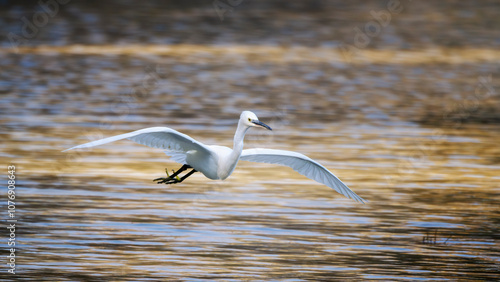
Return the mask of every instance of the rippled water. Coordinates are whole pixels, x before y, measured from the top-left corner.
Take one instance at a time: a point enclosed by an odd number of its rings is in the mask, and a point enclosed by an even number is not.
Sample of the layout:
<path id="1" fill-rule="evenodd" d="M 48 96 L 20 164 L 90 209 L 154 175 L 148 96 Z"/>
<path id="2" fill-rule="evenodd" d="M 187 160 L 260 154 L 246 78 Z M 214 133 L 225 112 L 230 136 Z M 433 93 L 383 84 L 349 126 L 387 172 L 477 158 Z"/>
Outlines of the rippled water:
<path id="1" fill-rule="evenodd" d="M 17 276 L 36 281 L 42 279 L 65 281 L 99 280 L 216 279 L 222 280 L 269 279 L 283 280 L 365 279 L 497 279 L 499 269 L 499 146 L 500 134 L 496 126 L 462 125 L 456 128 L 436 128 L 423 126 L 387 109 L 393 105 L 406 105 L 409 112 L 418 113 L 423 109 L 410 105 L 396 90 L 401 73 L 416 73 L 411 81 L 419 81 L 434 65 L 387 65 L 355 69 L 363 80 L 345 78 L 355 71 L 342 65 L 250 63 L 244 68 L 210 59 L 193 64 L 160 55 L 152 59 L 130 56 L 33 54 L 3 55 L 2 64 L 11 68 L 10 73 L 3 73 L 2 119 L 2 159 L 16 166 L 18 225 Z M 273 132 L 254 130 L 247 136 L 246 147 L 267 147 L 299 151 L 318 160 L 333 171 L 369 203 L 364 205 L 345 199 L 328 188 L 298 175 L 288 168 L 241 162 L 233 175 L 225 181 L 210 181 L 198 174 L 181 184 L 168 186 L 154 184 L 151 180 L 163 175 L 164 168 L 174 169 L 180 166 L 168 161 L 162 152 L 126 141 L 89 150 L 64 153 L 60 150 L 89 140 L 150 126 L 163 125 L 182 131 L 206 143 L 230 145 L 239 111 L 250 108 L 274 128 Z M 459 73 L 440 82 L 452 84 L 463 78 Z M 133 95 L 144 89 L 144 95 Z M 2 272 L 1 277 L 13 278 Z"/>
<path id="2" fill-rule="evenodd" d="M 8 164 L 16 166 L 16 275 L 7 274 L 7 251 L 2 258 L 1 281 L 188 281 L 209 279 L 227 281 L 256 280 L 316 281 L 341 280 L 498 280 L 500 271 L 500 163 L 498 97 L 498 65 L 500 53 L 488 44 L 489 31 L 470 40 L 473 48 L 460 48 L 461 44 L 424 48 L 427 36 L 440 38 L 449 28 L 431 29 L 441 16 L 429 12 L 426 23 L 414 27 L 429 32 L 413 39 L 403 29 L 420 14 L 406 14 L 386 33 L 373 44 L 380 48 L 360 50 L 361 59 L 348 63 L 331 44 L 308 44 L 313 38 L 327 42 L 330 34 L 317 26 L 321 19 L 335 22 L 342 18 L 304 16 L 292 30 L 288 13 L 281 18 L 250 16 L 251 30 L 258 30 L 247 37 L 238 29 L 246 20 L 228 18 L 238 45 L 214 36 L 229 29 L 210 20 L 210 28 L 197 24 L 197 19 L 173 13 L 176 24 L 171 41 L 164 42 L 155 36 L 166 33 L 159 23 L 152 34 L 139 33 L 132 13 L 125 15 L 127 27 L 122 34 L 111 36 L 114 25 L 71 6 L 30 44 L 16 51 L 4 46 L 0 49 L 0 154 L 5 170 L 1 177 L 6 184 Z M 273 131 L 253 129 L 246 135 L 245 148 L 264 147 L 297 151 L 320 161 L 369 203 L 361 205 L 284 167 L 245 162 L 240 162 L 233 175 L 225 181 L 211 181 L 197 173 L 181 184 L 166 186 L 151 181 L 181 166 L 168 160 L 164 153 L 126 140 L 88 150 L 60 152 L 77 144 L 146 127 L 167 125 L 205 143 L 231 146 L 237 119 L 242 110 L 253 110 Z M 385 42 L 412 42 L 415 50 L 384 48 Z M 273 43 L 276 35 L 281 41 L 295 34 L 300 46 Z M 457 16 L 473 21 L 482 16 L 467 12 L 467 4 Z M 475 28 L 463 27 L 463 33 L 450 33 L 459 39 L 473 35 Z M 189 37 L 187 30 L 205 30 L 207 38 Z M 131 36 L 143 36 L 148 44 L 132 43 L 124 39 Z M 0 208 L 5 221 L 8 215 L 4 188 Z M 357 6 L 344 17 L 362 12 L 369 13 Z M 57 45 L 36 46 L 36 40 L 53 42 Z M 490 8 L 482 15 L 494 24 Z M 152 13 L 152 23 L 164 19 L 156 13 Z M 68 44 L 57 33 L 70 34 Z M 9 233 L 3 228 L 2 239 L 6 244 Z M 73 15 L 80 15 L 72 25 L 67 20 Z M 93 46 L 102 37 L 107 45 Z M 21 12 L 11 7 L 10 16 Z M 425 11 L 425 3 L 415 5 Z M 357 21 L 342 24 L 357 26 Z M 442 21 L 455 28 L 452 21 Z"/>

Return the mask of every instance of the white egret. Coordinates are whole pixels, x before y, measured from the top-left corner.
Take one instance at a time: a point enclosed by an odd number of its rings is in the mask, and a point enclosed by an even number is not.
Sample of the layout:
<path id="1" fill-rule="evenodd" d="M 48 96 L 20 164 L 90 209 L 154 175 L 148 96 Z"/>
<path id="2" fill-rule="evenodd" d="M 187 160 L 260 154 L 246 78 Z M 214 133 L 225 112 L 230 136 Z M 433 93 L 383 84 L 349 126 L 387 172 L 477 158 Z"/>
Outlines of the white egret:
<path id="1" fill-rule="evenodd" d="M 87 148 L 101 145 L 123 139 L 128 139 L 146 146 L 163 149 L 172 160 L 183 165 L 179 170 L 165 178 L 158 178 L 153 181 L 168 184 L 180 183 L 195 172 L 200 172 L 210 179 L 215 180 L 219 179 L 224 180 L 232 174 L 239 160 L 267 163 L 288 166 L 299 173 L 331 188 L 346 197 L 362 203 L 367 202 L 350 189 L 330 171 L 317 162 L 302 154 L 290 151 L 258 148 L 243 150 L 244 142 L 244 137 L 248 129 L 252 127 L 259 127 L 272 130 L 269 126 L 261 122 L 253 112 L 243 111 L 240 117 L 235 135 L 233 149 L 223 146 L 202 144 L 189 136 L 167 127 L 152 127 L 94 141 L 73 147 L 64 151 L 81 148 Z M 179 174 L 188 169 L 193 169 L 180 179 Z"/>

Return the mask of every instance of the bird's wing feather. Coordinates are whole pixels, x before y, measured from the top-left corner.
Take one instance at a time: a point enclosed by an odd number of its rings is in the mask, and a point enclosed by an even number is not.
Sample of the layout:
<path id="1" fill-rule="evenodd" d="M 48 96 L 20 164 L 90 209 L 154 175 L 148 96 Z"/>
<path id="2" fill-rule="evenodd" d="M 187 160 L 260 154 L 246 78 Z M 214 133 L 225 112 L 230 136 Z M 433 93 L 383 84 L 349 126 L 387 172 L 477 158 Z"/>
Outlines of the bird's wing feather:
<path id="1" fill-rule="evenodd" d="M 165 150 L 165 154 L 170 157 L 170 160 L 182 164 L 187 164 L 187 159 L 186 161 L 187 156 L 186 153 L 182 152 L 178 152 Z"/>
<path id="2" fill-rule="evenodd" d="M 290 151 L 269 149 L 255 148 L 257 149 L 247 149 L 243 151 L 240 157 L 241 160 L 256 162 L 275 164 L 288 166 L 299 173 L 307 177 L 332 188 L 339 193 L 358 202 L 365 203 L 366 201 L 346 186 L 343 182 L 327 169 L 319 163 L 300 153 Z"/>
<path id="3" fill-rule="evenodd" d="M 194 150 L 204 153 L 210 154 L 211 150 L 207 146 L 184 134 L 167 127 L 152 127 L 106 138 L 94 141 L 73 147 L 64 151 L 81 148 L 87 148 L 101 145 L 123 139 L 128 139 L 140 144 L 155 148 L 163 149 L 169 152 L 183 153 Z"/>

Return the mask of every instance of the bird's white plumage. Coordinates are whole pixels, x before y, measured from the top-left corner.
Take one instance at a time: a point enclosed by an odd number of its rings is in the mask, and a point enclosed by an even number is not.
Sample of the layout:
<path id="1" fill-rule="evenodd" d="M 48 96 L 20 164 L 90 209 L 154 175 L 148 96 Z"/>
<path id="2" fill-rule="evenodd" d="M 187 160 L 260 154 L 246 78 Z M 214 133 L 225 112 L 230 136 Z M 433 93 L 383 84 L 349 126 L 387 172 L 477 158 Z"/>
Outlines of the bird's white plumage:
<path id="1" fill-rule="evenodd" d="M 94 141 L 73 147 L 63 151 L 67 151 L 80 148 L 86 148 L 93 147 L 109 143 L 123 139 L 129 139 L 140 144 L 155 148 L 163 149 L 169 151 L 173 151 L 186 152 L 190 150 L 196 150 L 203 151 L 207 153 L 211 153 L 207 146 L 186 135 L 168 127 L 151 127 L 143 129 Z"/>
<path id="2" fill-rule="evenodd" d="M 263 163 L 276 164 L 290 167 L 297 172 L 307 177 L 334 189 L 334 190 L 343 195 L 356 201 L 364 203 L 366 201 L 363 199 L 346 186 L 343 182 L 327 169 L 319 163 L 300 153 L 290 151 L 269 149 L 257 148 L 255 149 L 249 149 L 243 150 L 240 159 L 246 161 L 259 162 Z"/>
<path id="3" fill-rule="evenodd" d="M 188 158 L 203 160 L 199 162 L 193 162 L 191 166 L 201 172 L 210 179 L 218 179 L 216 170 L 214 166 L 217 161 L 217 157 L 209 147 L 182 133 L 167 127 L 151 127 L 102 139 L 76 146 L 64 151 L 75 149 L 93 147 L 124 139 L 128 139 L 140 144 L 155 148 L 163 149 L 167 155 L 173 156 L 174 161 L 185 164 Z M 203 170 L 201 165 L 206 166 Z"/>
<path id="4" fill-rule="evenodd" d="M 358 202 L 363 203 L 367 202 L 350 189 L 324 166 L 302 154 L 290 151 L 267 149 L 251 149 L 243 150 L 243 139 L 249 127 L 259 127 L 271 130 L 269 126 L 259 121 L 255 114 L 245 110 L 241 115 L 235 135 L 233 148 L 214 145 L 205 145 L 182 133 L 167 127 L 151 127 L 94 141 L 73 147 L 64 151 L 82 148 L 88 148 L 105 144 L 123 139 L 127 139 L 150 147 L 163 149 L 172 160 L 183 164 L 187 164 L 211 179 L 226 179 L 233 171 L 240 160 L 268 163 L 288 166 L 305 176 L 330 187 L 339 193 Z"/>
<path id="5" fill-rule="evenodd" d="M 187 164 L 187 162 L 186 157 L 187 157 L 185 152 L 166 151 L 165 151 L 164 151 L 166 155 L 170 157 L 170 160 L 182 164 Z"/>

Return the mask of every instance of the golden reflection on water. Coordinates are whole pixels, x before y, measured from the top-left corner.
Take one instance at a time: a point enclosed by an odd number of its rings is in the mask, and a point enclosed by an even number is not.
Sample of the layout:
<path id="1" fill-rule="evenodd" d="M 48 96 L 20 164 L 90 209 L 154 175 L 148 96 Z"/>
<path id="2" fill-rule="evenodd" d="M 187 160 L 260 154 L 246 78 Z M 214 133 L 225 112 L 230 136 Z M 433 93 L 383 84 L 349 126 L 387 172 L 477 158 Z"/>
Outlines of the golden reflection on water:
<path id="1" fill-rule="evenodd" d="M 417 122 L 434 104 L 457 100 L 453 95 L 434 97 L 435 92 L 475 83 L 470 74 L 475 72 L 475 65 L 460 65 L 461 69 L 426 62 L 421 65 L 383 64 L 373 67 L 315 62 L 291 62 L 287 65 L 249 61 L 245 68 L 217 60 L 217 53 L 211 53 L 207 60 L 189 63 L 169 54 L 154 54 L 150 57 L 61 54 L 38 52 L 28 58 L 13 54 L 1 54 L 13 71 L 5 75 L 11 81 L 25 79 L 25 85 L 8 84 L 2 105 L 2 157 L 17 166 L 19 186 L 20 241 L 19 262 L 20 275 L 35 282 L 40 277 L 58 280 L 99 280 L 134 281 L 142 279 L 305 279 L 459 279 L 465 275 L 477 279 L 494 279 L 498 277 L 499 169 L 498 125 L 461 124 L 454 127 L 424 126 Z M 89 150 L 64 153 L 59 151 L 86 141 L 151 126 L 170 126 L 203 142 L 230 146 L 239 112 L 245 109 L 253 110 L 275 130 L 271 133 L 252 130 L 246 138 L 246 148 L 267 147 L 298 151 L 318 160 L 335 173 L 369 203 L 364 206 L 343 198 L 328 188 L 302 177 L 288 168 L 241 162 L 233 175 L 225 181 L 210 181 L 197 174 L 184 183 L 172 186 L 155 185 L 151 180 L 163 175 L 165 167 L 175 170 L 179 165 L 169 162 L 161 151 L 124 141 Z M 141 98 L 129 94 L 142 86 L 149 73 L 143 66 L 153 66 L 158 78 Z M 436 88 L 429 88 L 420 81 L 434 82 Z M 126 104 L 118 97 L 131 98 Z"/>
<path id="2" fill-rule="evenodd" d="M 315 63 L 334 62 L 341 62 L 359 64 L 383 64 L 389 62 L 396 64 L 420 64 L 433 63 L 456 64 L 475 63 L 496 61 L 500 59 L 500 51 L 496 49 L 480 48 L 448 48 L 438 47 L 416 50 L 380 50 L 360 49 L 353 55 L 348 56 L 338 48 L 293 46 L 272 46 L 230 45 L 214 46 L 187 44 L 165 45 L 143 45 L 77 45 L 55 46 L 20 47 L 16 49 L 10 48 L 0 48 L 0 53 L 35 54 L 97 55 L 122 55 L 145 56 L 157 55 L 181 57 L 195 63 L 200 57 L 215 57 L 219 60 L 247 60 L 255 62 L 290 63 L 311 62 Z"/>

